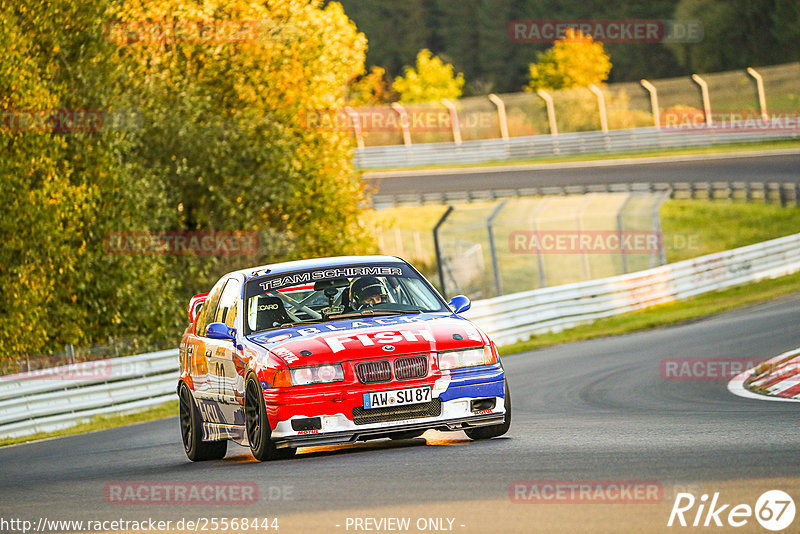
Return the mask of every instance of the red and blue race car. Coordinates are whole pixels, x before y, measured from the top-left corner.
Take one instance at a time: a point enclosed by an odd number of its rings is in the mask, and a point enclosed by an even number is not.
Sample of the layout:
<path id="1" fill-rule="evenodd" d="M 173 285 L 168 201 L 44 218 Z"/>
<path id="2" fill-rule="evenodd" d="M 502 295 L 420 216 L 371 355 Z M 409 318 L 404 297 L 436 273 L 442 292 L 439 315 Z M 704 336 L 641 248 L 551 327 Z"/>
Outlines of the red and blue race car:
<path id="1" fill-rule="evenodd" d="M 208 294 L 195 295 L 189 306 L 190 323 L 180 343 L 180 376 L 178 386 L 181 431 L 186 452 L 190 460 L 220 459 L 226 454 L 228 439 L 249 447 L 258 461 L 292 456 L 298 447 L 335 444 L 382 438 L 405 439 L 419 436 L 427 430 L 464 431 L 471 439 L 486 439 L 506 434 L 512 418 L 509 390 L 495 344 L 477 327 L 459 315 L 471 306 L 466 296 L 455 296 L 448 305 L 426 279 L 403 259 L 385 256 L 358 256 L 295 261 L 241 270 L 223 276 Z"/>

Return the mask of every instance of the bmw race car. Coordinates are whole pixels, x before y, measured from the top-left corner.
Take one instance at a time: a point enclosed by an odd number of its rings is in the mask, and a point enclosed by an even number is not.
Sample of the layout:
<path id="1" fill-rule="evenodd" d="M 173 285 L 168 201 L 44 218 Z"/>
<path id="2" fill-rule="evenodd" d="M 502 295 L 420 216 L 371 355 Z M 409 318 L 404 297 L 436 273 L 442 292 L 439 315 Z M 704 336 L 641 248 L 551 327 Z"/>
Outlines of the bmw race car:
<path id="1" fill-rule="evenodd" d="M 430 429 L 465 432 L 471 439 L 486 439 L 506 434 L 511 422 L 511 398 L 496 346 L 485 333 L 459 315 L 471 306 L 465 296 L 454 297 L 448 305 L 426 279 L 403 259 L 385 256 L 358 256 L 295 261 L 236 271 L 223 276 L 208 293 L 195 296 L 189 306 L 190 323 L 180 343 L 180 376 L 177 389 L 180 402 L 180 423 L 186 454 L 193 461 L 223 458 L 229 439 L 249 448 L 258 461 L 292 456 L 298 447 L 347 443 L 377 438 L 406 439 L 416 437 Z"/>

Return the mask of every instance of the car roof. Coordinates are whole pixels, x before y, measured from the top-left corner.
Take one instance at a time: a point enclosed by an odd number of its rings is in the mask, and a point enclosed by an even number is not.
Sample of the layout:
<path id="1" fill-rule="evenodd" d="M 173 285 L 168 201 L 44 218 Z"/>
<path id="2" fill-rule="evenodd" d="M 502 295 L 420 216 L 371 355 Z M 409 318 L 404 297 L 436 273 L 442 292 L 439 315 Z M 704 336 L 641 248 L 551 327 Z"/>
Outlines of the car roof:
<path id="1" fill-rule="evenodd" d="M 244 275 L 246 280 L 267 275 L 278 274 L 309 269 L 334 267 L 340 265 L 353 265 L 379 263 L 390 263 L 405 264 L 406 262 L 400 258 L 392 256 L 380 255 L 363 255 L 361 256 L 345 256 L 318 258 L 300 260 L 271 264 L 243 269 L 228 274 L 231 275 Z"/>

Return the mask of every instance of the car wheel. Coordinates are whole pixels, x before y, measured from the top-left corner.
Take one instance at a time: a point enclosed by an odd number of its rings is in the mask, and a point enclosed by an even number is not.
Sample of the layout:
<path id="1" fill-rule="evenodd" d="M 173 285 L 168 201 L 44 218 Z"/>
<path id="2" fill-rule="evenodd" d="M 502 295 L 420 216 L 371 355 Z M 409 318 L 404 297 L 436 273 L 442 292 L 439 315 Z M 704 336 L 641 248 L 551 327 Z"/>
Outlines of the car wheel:
<path id="1" fill-rule="evenodd" d="M 505 399 L 504 404 L 506 412 L 504 423 L 500 424 L 480 427 L 465 430 L 466 435 L 470 438 L 474 440 L 488 439 L 500 436 L 504 434 L 509 430 L 511 422 L 511 399 L 509 387 L 506 380 L 505 387 Z"/>
<path id="2" fill-rule="evenodd" d="M 193 461 L 200 461 L 221 459 L 225 456 L 227 449 L 227 440 L 217 441 L 203 441 L 201 420 L 190 389 L 186 384 L 182 383 L 179 389 L 180 423 L 182 437 L 185 451 L 189 459 Z"/>
<path id="3" fill-rule="evenodd" d="M 397 432 L 389 434 L 388 437 L 393 440 L 400 440 L 413 439 L 418 437 L 424 434 L 425 430 L 410 430 L 412 431 Z"/>
<path id="4" fill-rule="evenodd" d="M 277 449 L 270 438 L 271 431 L 267 417 L 263 394 L 260 384 L 252 377 L 247 380 L 245 399 L 245 409 L 246 431 L 252 454 L 259 461 L 279 459 L 292 457 L 296 452 L 295 448 L 290 448 Z"/>

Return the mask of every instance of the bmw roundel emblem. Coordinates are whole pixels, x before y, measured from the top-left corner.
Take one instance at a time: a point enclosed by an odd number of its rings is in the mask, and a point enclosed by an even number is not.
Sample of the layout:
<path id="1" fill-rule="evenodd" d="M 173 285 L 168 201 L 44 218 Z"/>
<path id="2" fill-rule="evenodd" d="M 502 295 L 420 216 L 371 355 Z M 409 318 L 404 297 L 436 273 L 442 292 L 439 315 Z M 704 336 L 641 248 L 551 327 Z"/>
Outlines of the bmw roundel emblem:
<path id="1" fill-rule="evenodd" d="M 395 350 L 395 347 L 392 345 L 384 345 L 381 349 L 387 352 L 391 352 Z"/>

